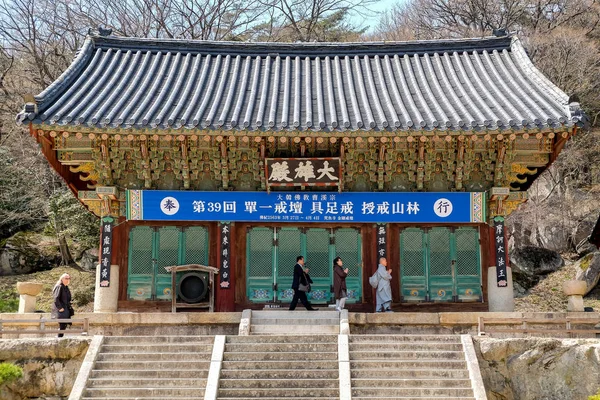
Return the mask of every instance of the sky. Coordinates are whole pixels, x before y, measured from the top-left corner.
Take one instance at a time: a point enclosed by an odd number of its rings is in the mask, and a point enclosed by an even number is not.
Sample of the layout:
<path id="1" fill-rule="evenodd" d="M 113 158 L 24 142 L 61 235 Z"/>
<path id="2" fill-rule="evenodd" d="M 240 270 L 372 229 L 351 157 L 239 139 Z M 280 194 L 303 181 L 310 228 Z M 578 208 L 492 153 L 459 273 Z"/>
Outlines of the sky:
<path id="1" fill-rule="evenodd" d="M 380 17 L 382 13 L 389 9 L 394 5 L 398 3 L 403 3 L 405 0 L 380 0 L 375 3 L 368 8 L 373 10 L 374 15 L 370 16 L 358 15 L 353 15 L 351 19 L 355 24 L 362 27 L 367 26 L 370 28 L 366 31 L 371 33 L 378 23 Z"/>

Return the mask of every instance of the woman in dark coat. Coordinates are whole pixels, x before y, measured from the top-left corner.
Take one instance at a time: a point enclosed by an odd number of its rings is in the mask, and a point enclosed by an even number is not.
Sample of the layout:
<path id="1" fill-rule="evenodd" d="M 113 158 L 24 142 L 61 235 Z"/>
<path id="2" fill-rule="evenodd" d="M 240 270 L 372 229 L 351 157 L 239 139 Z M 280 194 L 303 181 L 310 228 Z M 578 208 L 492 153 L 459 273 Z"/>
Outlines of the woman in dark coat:
<path id="1" fill-rule="evenodd" d="M 347 297 L 346 277 L 347 277 L 349 271 L 348 268 L 343 268 L 343 262 L 341 257 L 336 257 L 333 262 L 334 289 L 334 295 L 336 299 L 336 310 L 341 312 L 344 308 Z"/>
<path id="2" fill-rule="evenodd" d="M 53 289 L 53 296 L 54 300 L 52 305 L 51 314 L 52 318 L 57 319 L 70 319 L 74 312 L 71 303 L 71 294 L 68 286 L 71 279 L 69 274 L 65 273 L 60 278 L 55 285 Z M 65 330 L 69 323 L 59 323 L 59 330 Z M 64 337 L 61 332 L 57 337 Z"/>

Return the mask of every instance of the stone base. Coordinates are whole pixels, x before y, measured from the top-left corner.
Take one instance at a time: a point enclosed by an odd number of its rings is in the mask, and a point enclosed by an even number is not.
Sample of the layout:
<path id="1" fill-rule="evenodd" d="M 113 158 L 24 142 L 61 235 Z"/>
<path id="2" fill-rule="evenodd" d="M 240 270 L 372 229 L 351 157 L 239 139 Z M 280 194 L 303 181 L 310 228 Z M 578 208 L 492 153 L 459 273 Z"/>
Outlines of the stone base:
<path id="1" fill-rule="evenodd" d="M 514 312 L 514 298 L 512 273 L 512 269 L 509 267 L 506 268 L 507 274 L 507 287 L 498 287 L 497 284 L 496 267 L 490 267 L 488 270 L 488 294 L 489 312 Z"/>
<path id="2" fill-rule="evenodd" d="M 118 306 L 119 280 L 119 265 L 111 265 L 110 272 L 110 287 L 100 287 L 100 274 L 101 268 L 96 268 L 96 278 L 94 302 L 94 312 L 99 312 L 110 313 L 117 312 Z"/>
<path id="3" fill-rule="evenodd" d="M 36 311 L 36 296 L 32 296 L 27 294 L 21 294 L 20 297 L 18 313 L 22 314 L 25 313 L 32 313 Z"/>
<path id="4" fill-rule="evenodd" d="M 567 311 L 572 312 L 582 312 L 584 311 L 584 307 L 583 298 L 581 295 L 570 295 L 572 296 L 568 296 L 568 300 Z"/>

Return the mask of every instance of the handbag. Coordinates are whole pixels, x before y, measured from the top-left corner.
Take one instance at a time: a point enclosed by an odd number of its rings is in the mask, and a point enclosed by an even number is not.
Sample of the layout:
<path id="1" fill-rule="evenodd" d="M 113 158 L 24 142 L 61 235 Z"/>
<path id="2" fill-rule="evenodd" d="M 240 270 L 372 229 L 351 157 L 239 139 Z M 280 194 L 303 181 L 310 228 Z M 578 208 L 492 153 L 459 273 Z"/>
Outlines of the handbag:
<path id="1" fill-rule="evenodd" d="M 299 286 L 298 290 L 304 292 L 310 292 L 311 289 L 310 284 L 306 285 L 300 283 Z"/>
<path id="2" fill-rule="evenodd" d="M 306 275 L 307 274 L 303 274 L 307 283 L 306 285 L 299 283 L 299 285 L 298 290 L 303 292 L 310 293 L 311 289 L 311 286 L 309 282 L 308 284 L 308 279 Z"/>
<path id="3" fill-rule="evenodd" d="M 369 283 L 375 290 L 378 286 L 379 282 L 379 276 L 377 272 L 375 272 L 369 279 Z"/>

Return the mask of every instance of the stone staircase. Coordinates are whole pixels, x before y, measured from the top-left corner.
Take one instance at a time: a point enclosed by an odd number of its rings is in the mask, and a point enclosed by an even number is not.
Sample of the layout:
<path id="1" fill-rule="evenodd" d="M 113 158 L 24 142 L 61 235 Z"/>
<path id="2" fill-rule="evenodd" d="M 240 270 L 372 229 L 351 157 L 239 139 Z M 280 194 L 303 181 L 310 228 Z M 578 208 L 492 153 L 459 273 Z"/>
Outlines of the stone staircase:
<path id="1" fill-rule="evenodd" d="M 394 335 L 352 335 L 349 339 L 349 350 L 352 400 L 371 399 L 385 400 L 390 399 L 415 400 L 475 400 L 464 351 L 460 336 Z"/>
<path id="2" fill-rule="evenodd" d="M 131 399 L 145 399 L 162 400 L 166 399 L 189 400 L 203 399 L 213 346 L 214 337 L 206 336 L 142 336 L 114 337 L 106 336 L 103 341 L 92 370 L 87 380 L 82 399 Z"/>
<path id="3" fill-rule="evenodd" d="M 297 334 L 301 335 L 308 334 L 339 334 L 340 330 L 340 313 L 336 311 L 312 311 L 296 310 L 292 311 L 286 310 L 266 310 L 262 311 L 252 311 L 250 331 L 250 335 L 274 335 Z"/>
<path id="4" fill-rule="evenodd" d="M 297 400 L 320 399 L 339 399 L 338 337 L 334 335 L 296 335 L 296 326 L 288 325 L 287 330 L 288 335 L 248 336 L 227 336 L 221 369 L 218 393 L 218 399 L 225 400 L 258 398 L 263 399 L 293 399 Z M 310 312 L 311 316 L 319 312 Z"/>

